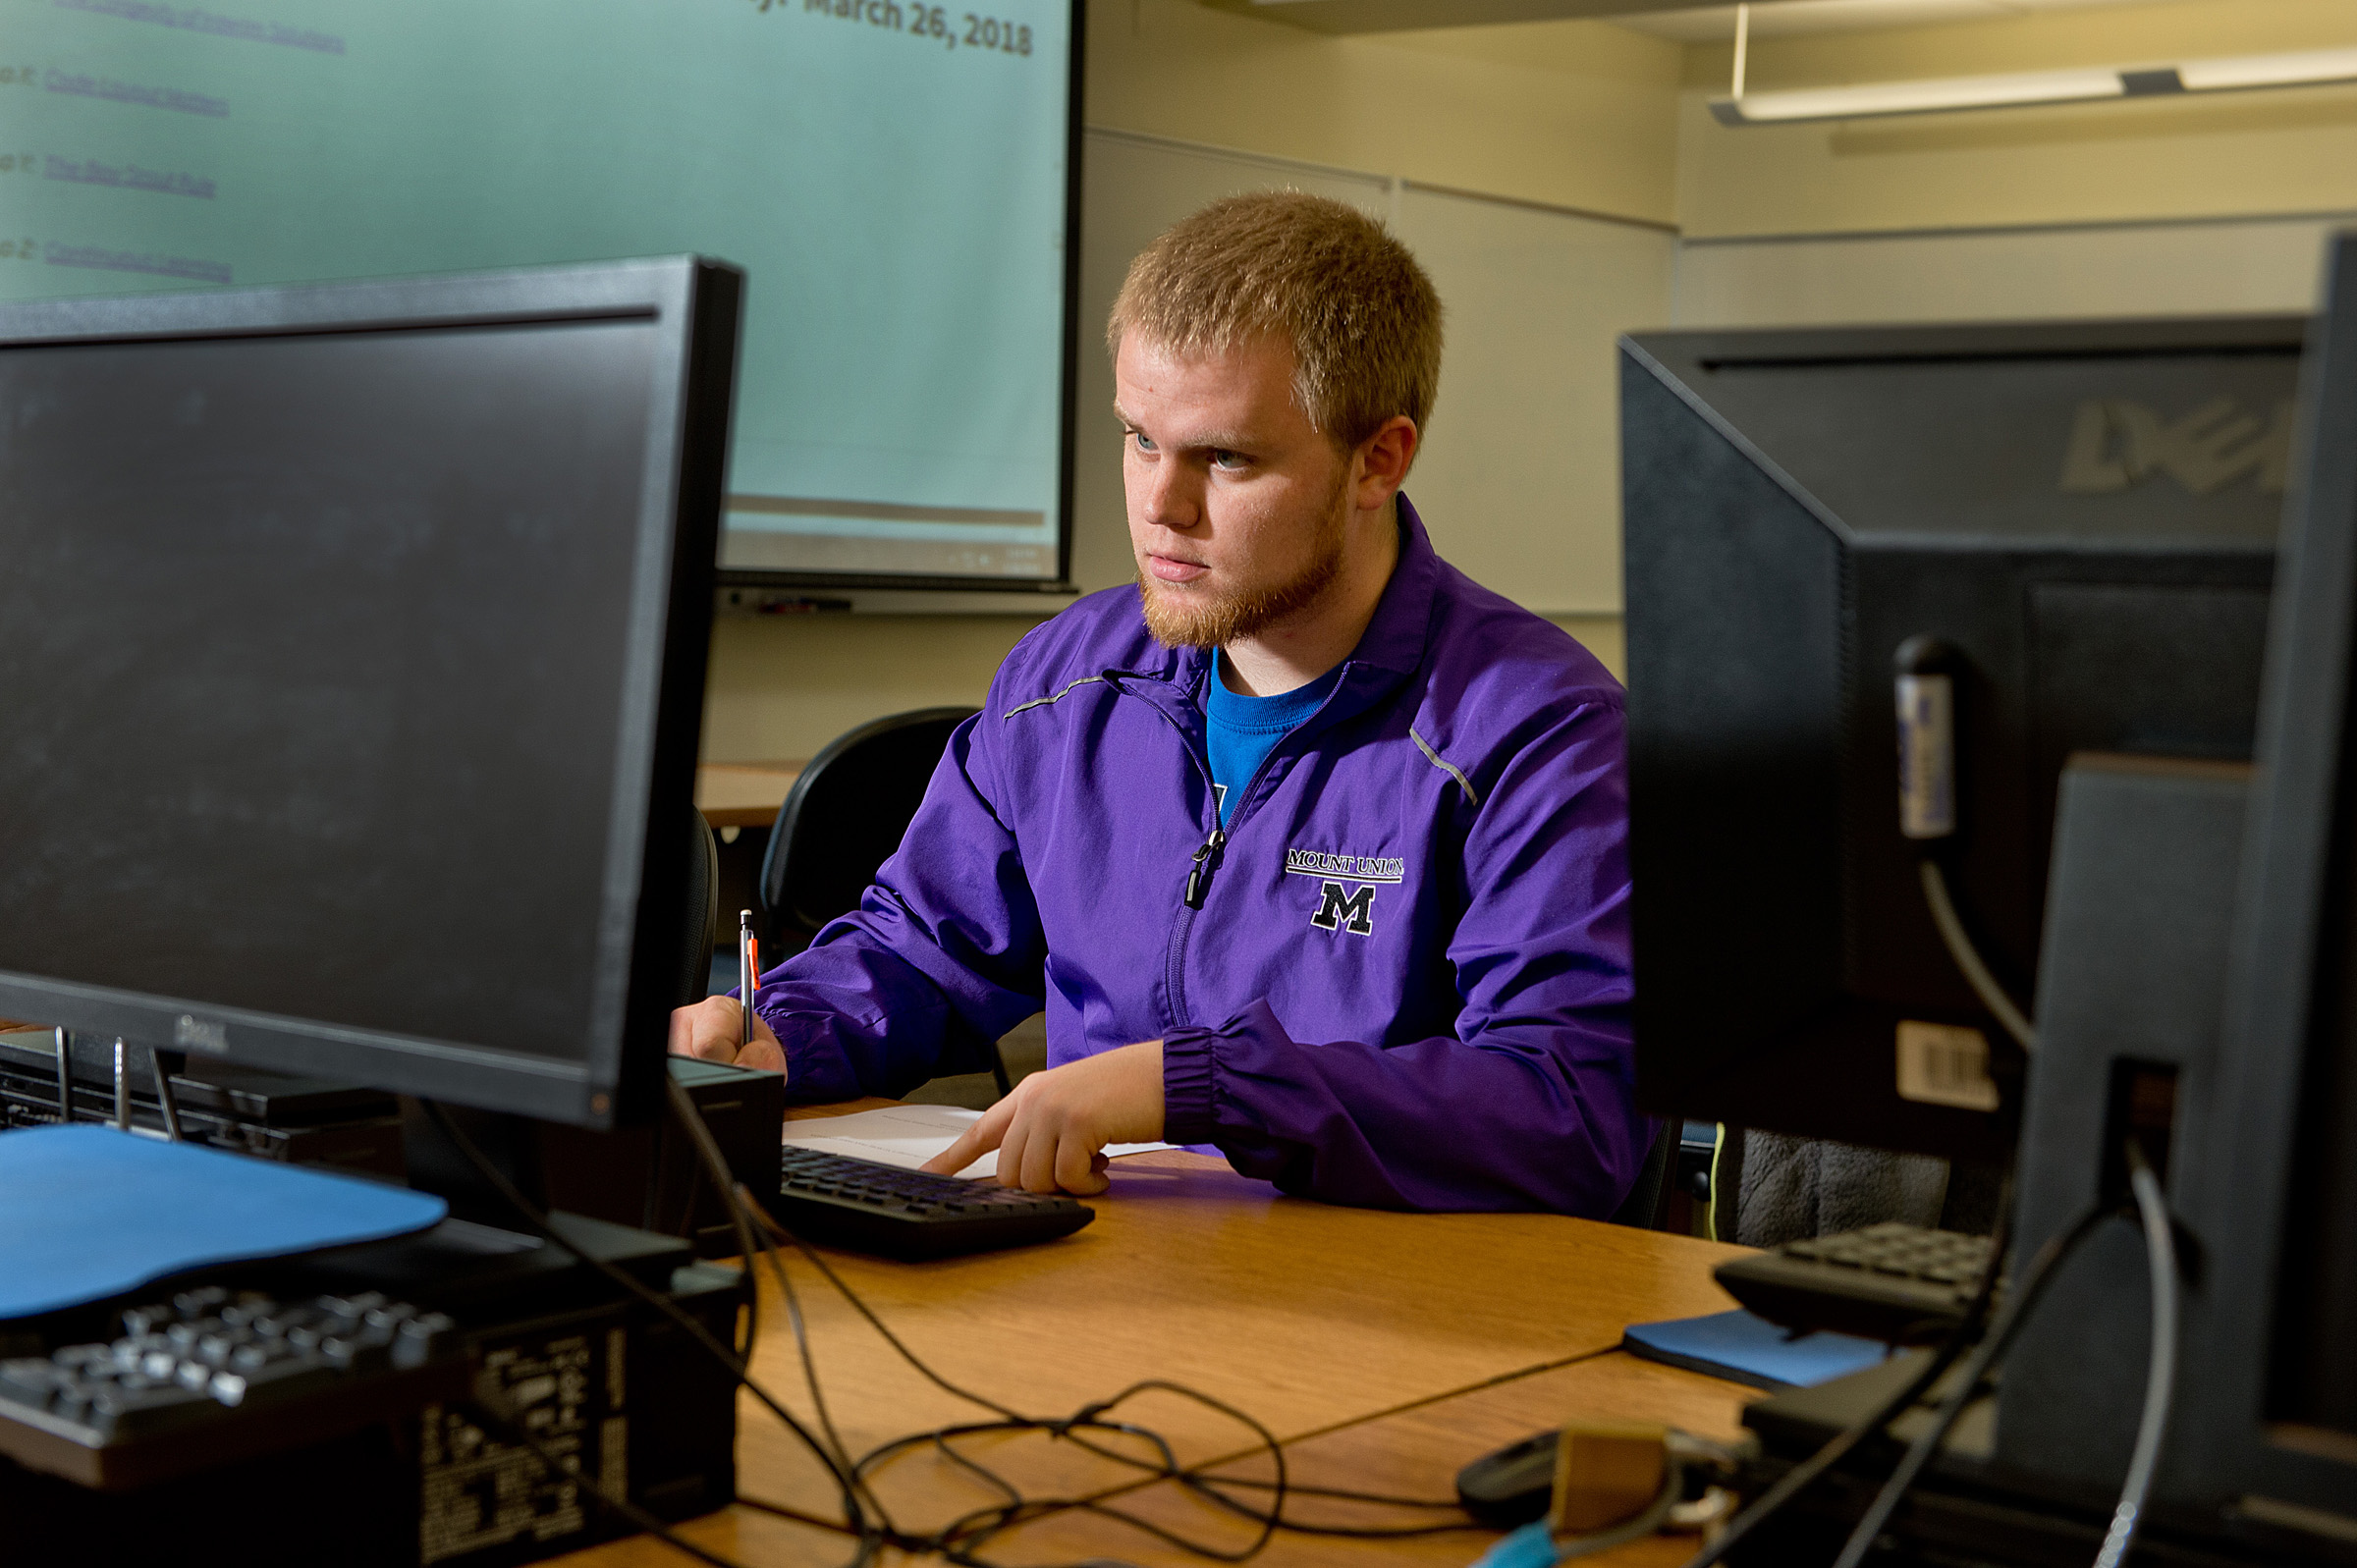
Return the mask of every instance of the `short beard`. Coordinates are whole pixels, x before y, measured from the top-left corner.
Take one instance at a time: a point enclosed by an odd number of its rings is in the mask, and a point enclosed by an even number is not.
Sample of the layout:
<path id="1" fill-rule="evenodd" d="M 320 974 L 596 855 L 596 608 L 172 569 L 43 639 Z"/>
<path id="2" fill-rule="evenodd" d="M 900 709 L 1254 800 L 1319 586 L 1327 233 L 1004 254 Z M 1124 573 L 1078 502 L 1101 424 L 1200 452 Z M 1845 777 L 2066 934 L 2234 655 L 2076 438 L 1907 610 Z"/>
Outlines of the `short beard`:
<path id="1" fill-rule="evenodd" d="M 1249 588 L 1195 602 L 1183 592 L 1148 578 L 1142 562 L 1137 564 L 1137 585 L 1146 627 L 1157 641 L 1169 647 L 1219 647 L 1258 633 L 1312 606 L 1341 575 L 1344 553 L 1344 510 L 1343 504 L 1347 468 L 1337 479 L 1317 521 L 1309 560 L 1292 578 L 1273 586 Z"/>

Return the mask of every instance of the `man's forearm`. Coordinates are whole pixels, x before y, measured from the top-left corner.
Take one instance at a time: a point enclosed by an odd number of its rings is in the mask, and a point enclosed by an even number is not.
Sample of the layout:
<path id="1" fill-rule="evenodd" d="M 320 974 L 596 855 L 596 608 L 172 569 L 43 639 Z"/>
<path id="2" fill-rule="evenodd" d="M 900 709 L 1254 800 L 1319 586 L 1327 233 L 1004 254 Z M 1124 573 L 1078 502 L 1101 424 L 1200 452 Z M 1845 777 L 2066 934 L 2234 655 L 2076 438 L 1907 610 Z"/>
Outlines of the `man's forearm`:
<path id="1" fill-rule="evenodd" d="M 1624 1199 L 1647 1151 L 1652 1125 L 1633 1108 L 1623 1007 L 1601 1006 L 1602 1018 L 1492 1031 L 1479 1045 L 1442 1037 L 1386 1049 L 1359 1042 L 1297 1044 L 1264 1003 L 1257 1002 L 1216 1028 L 1174 1030 L 1164 1043 L 1165 1137 L 1175 1142 L 1213 1142 L 1242 1170 L 1305 1196 L 1363 1206 L 1447 1211 L 1518 1209 L 1606 1217 Z"/>

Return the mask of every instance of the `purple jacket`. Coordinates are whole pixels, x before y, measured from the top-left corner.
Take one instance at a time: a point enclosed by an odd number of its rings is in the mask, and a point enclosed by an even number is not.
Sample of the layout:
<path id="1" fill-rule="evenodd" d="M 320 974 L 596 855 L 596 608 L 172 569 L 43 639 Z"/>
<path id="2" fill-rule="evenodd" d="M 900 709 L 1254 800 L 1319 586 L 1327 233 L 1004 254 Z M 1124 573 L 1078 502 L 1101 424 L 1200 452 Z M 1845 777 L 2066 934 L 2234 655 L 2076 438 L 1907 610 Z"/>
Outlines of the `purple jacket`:
<path id="1" fill-rule="evenodd" d="M 904 842 L 855 912 L 827 926 L 808 948 L 762 977 L 755 1003 L 788 1051 L 790 1094 L 802 1101 L 898 1094 L 938 1072 L 979 1070 L 991 1042 L 1044 1004 L 1051 1065 L 1140 1041 L 1165 1041 L 1166 1138 L 1217 1146 L 1238 1170 L 1292 1192 L 1352 1205 L 1427 1210 L 1531 1210 L 1609 1216 L 1631 1188 L 1652 1131 L 1634 1108 L 1622 691 L 1607 670 L 1560 629 L 1484 589 L 1439 559 L 1403 497 L 1400 559 L 1371 622 L 1324 706 L 1282 740 L 1237 803 L 1218 846 L 1202 705 L 1210 654 L 1154 642 L 1130 586 L 1092 594 L 1025 636 L 998 671 L 983 711 L 956 731 Z"/>

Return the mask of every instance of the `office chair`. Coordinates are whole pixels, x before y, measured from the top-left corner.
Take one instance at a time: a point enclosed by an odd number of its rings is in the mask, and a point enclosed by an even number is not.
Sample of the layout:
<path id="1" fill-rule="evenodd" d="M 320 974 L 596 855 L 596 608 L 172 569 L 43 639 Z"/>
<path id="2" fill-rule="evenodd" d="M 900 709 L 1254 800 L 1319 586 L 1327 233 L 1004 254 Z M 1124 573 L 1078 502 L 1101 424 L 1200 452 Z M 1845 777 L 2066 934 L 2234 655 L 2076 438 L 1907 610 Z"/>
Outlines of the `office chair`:
<path id="1" fill-rule="evenodd" d="M 781 807 L 764 854 L 757 893 L 771 940 L 813 937 L 831 920 L 855 909 L 884 860 L 897 850 L 954 730 L 979 709 L 943 706 L 892 715 L 861 726 L 835 739 L 801 771 Z M 994 1044 L 989 1066 L 1001 1095 L 1011 1090 L 1010 1076 Z"/>
<path id="2" fill-rule="evenodd" d="M 687 1005 L 703 1000 L 709 991 L 712 957 L 719 932 L 717 848 L 711 829 L 699 810 L 691 809 L 692 840 L 683 838 L 687 856 L 687 879 L 684 901 L 685 911 L 676 1005 Z"/>
<path id="3" fill-rule="evenodd" d="M 1639 1228 L 1662 1229 L 1669 1193 L 1668 1174 L 1675 1151 L 1680 1123 L 1677 1117 L 1664 1117 L 1634 1185 L 1621 1206 L 1611 1217 L 1611 1222 Z"/>

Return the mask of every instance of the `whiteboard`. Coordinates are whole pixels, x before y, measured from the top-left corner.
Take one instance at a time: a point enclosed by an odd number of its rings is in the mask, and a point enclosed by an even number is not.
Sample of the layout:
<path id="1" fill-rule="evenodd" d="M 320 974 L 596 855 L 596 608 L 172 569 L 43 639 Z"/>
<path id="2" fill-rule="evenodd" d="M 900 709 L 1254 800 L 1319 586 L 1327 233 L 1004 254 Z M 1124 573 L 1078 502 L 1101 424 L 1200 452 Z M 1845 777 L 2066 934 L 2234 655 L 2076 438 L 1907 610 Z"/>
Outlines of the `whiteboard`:
<path id="1" fill-rule="evenodd" d="M 1675 295 L 1677 324 L 1684 327 L 1817 325 L 2304 311 L 2314 309 L 2326 238 L 2357 221 L 2353 213 L 2193 222 L 2105 225 L 1975 232 L 1688 241 L 1679 249 Z"/>
<path id="2" fill-rule="evenodd" d="M 1387 219 L 1431 273 L 1444 303 L 1447 343 L 1441 386 L 1427 444 L 1406 486 L 1443 555 L 1478 580 L 1536 612 L 1563 615 L 1617 614 L 1620 603 L 1616 337 L 1669 322 L 1674 237 L 1664 229 L 1415 186 L 1363 172 L 1334 169 L 1098 129 L 1085 136 L 1079 360 L 1075 421 L 1074 578 L 1088 588 L 1131 578 L 1111 375 L 1101 331 L 1130 258 L 1164 229 L 1221 194 L 1286 186 L 1331 196 Z"/>

